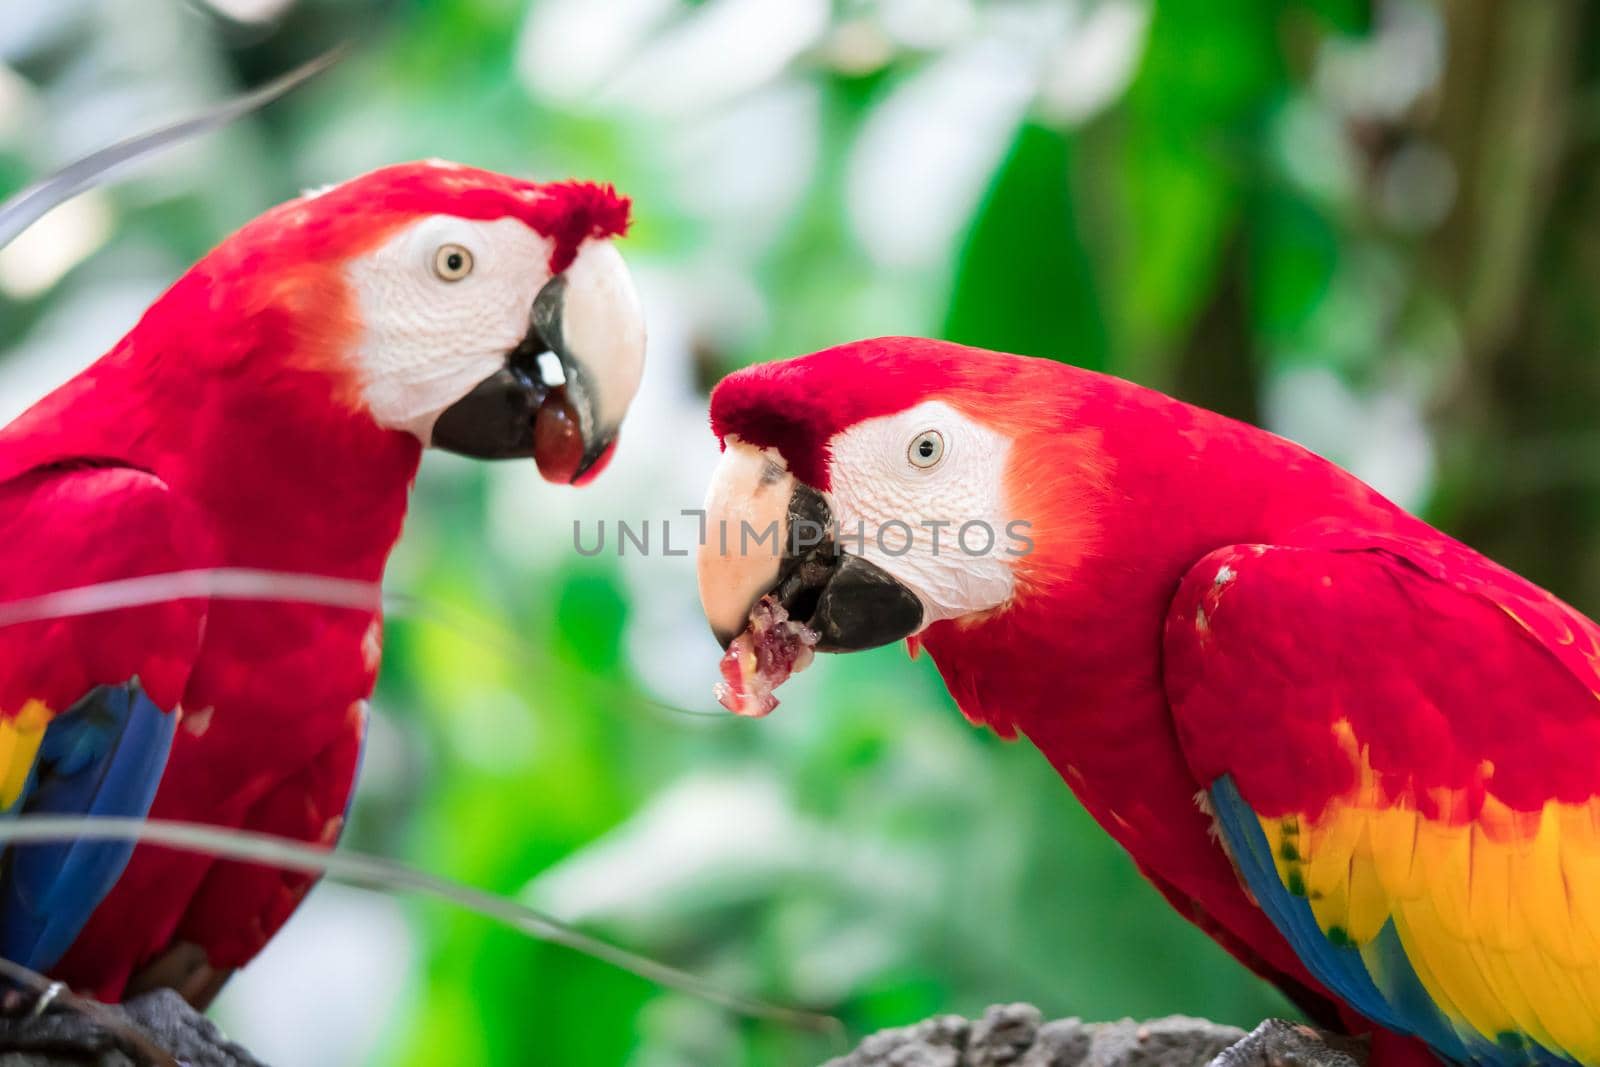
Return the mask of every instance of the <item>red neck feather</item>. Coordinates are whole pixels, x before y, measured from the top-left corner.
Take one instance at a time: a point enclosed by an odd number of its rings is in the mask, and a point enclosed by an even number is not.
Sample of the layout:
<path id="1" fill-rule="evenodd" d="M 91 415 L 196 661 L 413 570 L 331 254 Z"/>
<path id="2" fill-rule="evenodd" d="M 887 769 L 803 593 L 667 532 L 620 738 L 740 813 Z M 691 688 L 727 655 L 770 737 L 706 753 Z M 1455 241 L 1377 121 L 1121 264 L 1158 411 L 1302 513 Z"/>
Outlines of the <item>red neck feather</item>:
<path id="1" fill-rule="evenodd" d="M 399 532 L 421 447 L 413 436 L 380 428 L 366 412 L 357 383 L 338 349 L 352 340 L 357 328 L 344 284 L 334 266 L 299 266 L 258 275 L 252 270 L 257 252 L 228 242 L 186 274 L 107 355 L 0 431 L 0 479 L 38 465 L 83 459 L 126 464 L 152 471 L 211 515 L 228 565 L 291 569 L 374 580 Z"/>

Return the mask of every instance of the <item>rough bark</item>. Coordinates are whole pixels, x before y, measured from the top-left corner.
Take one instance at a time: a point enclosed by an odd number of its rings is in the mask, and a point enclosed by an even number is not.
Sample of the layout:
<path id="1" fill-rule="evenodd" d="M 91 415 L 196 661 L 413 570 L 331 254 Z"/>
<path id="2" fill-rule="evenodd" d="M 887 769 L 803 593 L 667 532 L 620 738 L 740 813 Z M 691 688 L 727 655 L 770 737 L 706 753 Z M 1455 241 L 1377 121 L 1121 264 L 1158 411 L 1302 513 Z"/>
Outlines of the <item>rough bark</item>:
<path id="1" fill-rule="evenodd" d="M 831 1061 L 823 1067 L 1206 1067 L 1361 1067 L 1366 1055 L 1360 1043 L 1323 1034 L 1299 1024 L 1269 1019 L 1250 1033 L 1201 1019 L 1175 1016 L 1144 1022 L 1085 1023 L 1075 1018 L 1044 1022 L 1038 1009 L 1025 1003 L 993 1006 L 975 1021 L 948 1014 L 872 1035 L 847 1055 Z M 159 1062 L 148 1054 L 153 1045 L 188 1067 L 265 1067 L 171 991 L 159 991 L 111 1009 L 116 1026 L 103 1025 L 76 1011 L 54 1009 L 44 1014 L 0 1018 L 0 1067 L 138 1067 Z M 131 1025 L 147 1043 L 128 1039 Z"/>
<path id="2" fill-rule="evenodd" d="M 104 1008 L 107 1014 L 103 1022 L 74 1009 L 55 1008 L 36 1016 L 28 1014 L 0 1019 L 0 1067 L 143 1067 L 175 1061 L 190 1067 L 266 1067 L 241 1047 L 228 1041 L 215 1024 L 195 1011 L 176 992 L 162 990 L 140 996 L 123 1005 Z M 154 1055 L 163 1051 L 169 1055 L 165 1062 Z"/>
<path id="3" fill-rule="evenodd" d="M 1075 1018 L 1044 1022 L 1038 1009 L 1026 1003 L 993 1006 L 975 1021 L 952 1015 L 934 1017 L 911 1026 L 882 1031 L 866 1039 L 850 1054 L 832 1061 L 824 1067 L 1204 1067 L 1360 1067 L 1365 1052 L 1357 1042 L 1327 1036 L 1299 1024 L 1270 1019 L 1248 1035 L 1240 1029 L 1180 1015 L 1144 1022 L 1085 1023 Z"/>

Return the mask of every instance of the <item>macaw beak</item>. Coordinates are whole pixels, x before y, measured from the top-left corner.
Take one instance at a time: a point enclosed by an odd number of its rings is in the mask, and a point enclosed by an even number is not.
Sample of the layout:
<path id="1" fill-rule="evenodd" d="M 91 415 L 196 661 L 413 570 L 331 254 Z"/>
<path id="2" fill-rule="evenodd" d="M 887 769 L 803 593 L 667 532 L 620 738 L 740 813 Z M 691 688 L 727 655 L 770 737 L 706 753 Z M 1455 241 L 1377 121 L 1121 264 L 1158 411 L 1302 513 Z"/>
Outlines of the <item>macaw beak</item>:
<path id="1" fill-rule="evenodd" d="M 609 242 L 592 241 L 585 244 L 569 268 L 546 282 L 532 304 L 527 335 L 507 356 L 505 365 L 443 411 L 433 426 L 431 444 L 449 451 L 484 459 L 534 458 L 547 481 L 581 484 L 598 473 L 614 445 L 620 424 L 637 390 L 643 367 L 645 335 L 642 311 L 629 274 L 621 258 Z"/>
<path id="2" fill-rule="evenodd" d="M 819 634 L 818 651 L 839 652 L 862 650 L 898 641 L 922 629 L 925 609 L 915 592 L 872 562 L 841 550 L 827 496 L 794 478 L 776 454 L 729 438 L 707 495 L 705 535 L 696 559 L 702 607 L 717 639 L 726 648 L 744 629 L 752 607 L 765 595 L 775 595 L 795 621 L 802 621 Z"/>

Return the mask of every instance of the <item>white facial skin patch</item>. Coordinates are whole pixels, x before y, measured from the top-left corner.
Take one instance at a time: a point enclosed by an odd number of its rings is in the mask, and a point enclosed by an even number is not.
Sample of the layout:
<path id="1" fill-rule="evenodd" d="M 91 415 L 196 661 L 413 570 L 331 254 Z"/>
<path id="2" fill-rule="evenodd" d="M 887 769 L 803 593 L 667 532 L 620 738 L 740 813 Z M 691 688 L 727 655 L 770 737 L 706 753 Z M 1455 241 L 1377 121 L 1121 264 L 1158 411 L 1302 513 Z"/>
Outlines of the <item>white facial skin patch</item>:
<path id="1" fill-rule="evenodd" d="M 357 352 L 369 408 L 379 425 L 412 433 L 427 444 L 437 415 L 502 367 L 508 354 L 527 334 L 534 297 L 550 278 L 551 242 L 512 217 L 482 223 L 441 214 L 425 218 L 399 231 L 387 243 L 348 264 L 348 278 L 359 307 L 363 331 Z"/>
<path id="2" fill-rule="evenodd" d="M 1004 512 L 1003 477 L 1012 442 L 939 401 L 931 401 L 894 415 L 867 420 L 836 435 L 831 441 L 830 498 L 842 549 L 872 562 L 914 591 L 924 604 L 924 624 L 992 609 L 1009 601 L 1015 585 L 1011 562 L 1028 547 L 1017 539 L 1012 517 Z"/>

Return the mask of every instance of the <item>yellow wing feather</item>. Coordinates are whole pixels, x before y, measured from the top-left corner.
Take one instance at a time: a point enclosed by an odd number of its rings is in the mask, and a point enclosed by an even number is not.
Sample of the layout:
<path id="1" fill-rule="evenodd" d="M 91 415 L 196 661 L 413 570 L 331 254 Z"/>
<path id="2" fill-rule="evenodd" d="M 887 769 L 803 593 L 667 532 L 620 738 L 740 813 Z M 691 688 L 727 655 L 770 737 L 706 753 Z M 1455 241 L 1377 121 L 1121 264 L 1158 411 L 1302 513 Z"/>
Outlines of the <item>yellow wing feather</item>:
<path id="1" fill-rule="evenodd" d="M 1585 1063 L 1600 1065 L 1600 894 L 1571 893 L 1571 886 L 1600 886 L 1600 800 L 1576 805 L 1552 801 L 1539 813 L 1514 813 L 1489 796 L 1474 819 L 1449 822 L 1380 798 L 1362 758 L 1363 782 L 1346 800 L 1332 804 L 1314 818 L 1294 816 L 1260 820 L 1285 888 L 1305 897 L 1320 928 L 1333 942 L 1361 949 L 1371 971 L 1382 965 L 1368 949 L 1391 920 L 1407 960 L 1442 1013 L 1460 1032 L 1498 1043 L 1511 1033 Z M 1439 805 L 1442 813 L 1459 814 L 1466 799 L 1452 796 Z"/>
<path id="2" fill-rule="evenodd" d="M 19 798 L 31 773 L 41 741 L 53 715 L 43 702 L 30 699 L 14 716 L 0 720 L 0 810 L 9 809 Z"/>

